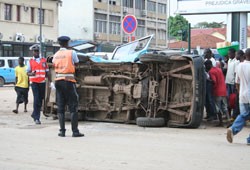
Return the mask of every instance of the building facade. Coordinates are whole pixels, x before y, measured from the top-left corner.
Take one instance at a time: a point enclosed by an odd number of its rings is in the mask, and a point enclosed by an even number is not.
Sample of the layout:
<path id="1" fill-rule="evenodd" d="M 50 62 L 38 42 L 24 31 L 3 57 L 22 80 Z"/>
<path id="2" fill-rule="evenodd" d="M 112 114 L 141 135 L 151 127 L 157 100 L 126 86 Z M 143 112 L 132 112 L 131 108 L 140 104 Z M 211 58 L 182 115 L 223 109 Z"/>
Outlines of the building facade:
<path id="1" fill-rule="evenodd" d="M 138 22 L 138 26 L 136 31 L 131 35 L 136 39 L 147 35 L 154 34 L 155 36 L 153 41 L 153 45 L 159 47 L 166 47 L 167 37 L 167 0 L 74 0 L 74 4 L 69 0 L 63 0 L 62 8 L 60 8 L 59 23 L 59 35 L 68 35 L 72 37 L 72 39 L 78 39 L 91 40 L 104 43 L 110 43 L 115 45 L 123 43 L 128 42 L 129 35 L 125 34 L 122 29 L 121 24 L 124 17 L 129 14 L 136 16 Z M 69 19 L 69 13 L 72 16 Z"/>
<path id="2" fill-rule="evenodd" d="M 58 9 L 61 3 L 60 1 L 56 0 L 43 0 L 42 3 L 41 15 L 42 27 L 42 37 L 38 36 L 40 35 L 40 0 L 0 0 L 0 42 L 0 56 L 30 56 L 29 52 L 28 47 L 35 43 L 39 43 L 41 37 L 42 41 L 46 47 L 46 51 L 49 53 L 53 53 L 54 51 L 53 43 L 56 42 L 58 35 Z"/>

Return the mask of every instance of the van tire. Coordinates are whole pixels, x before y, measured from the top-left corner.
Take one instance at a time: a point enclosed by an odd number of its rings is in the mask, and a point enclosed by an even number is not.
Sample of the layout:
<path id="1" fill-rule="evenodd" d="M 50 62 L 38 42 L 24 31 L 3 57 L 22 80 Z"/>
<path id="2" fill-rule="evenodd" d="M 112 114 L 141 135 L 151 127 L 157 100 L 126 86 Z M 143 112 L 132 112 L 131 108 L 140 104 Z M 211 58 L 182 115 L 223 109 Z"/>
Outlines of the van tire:
<path id="1" fill-rule="evenodd" d="M 3 86 L 5 83 L 5 81 L 3 77 L 0 77 L 0 87 L 4 87 Z"/>
<path id="2" fill-rule="evenodd" d="M 136 124 L 139 126 L 144 127 L 161 127 L 165 126 L 165 119 L 163 118 L 159 118 L 161 117 L 157 118 L 142 117 L 138 117 L 136 120 Z"/>

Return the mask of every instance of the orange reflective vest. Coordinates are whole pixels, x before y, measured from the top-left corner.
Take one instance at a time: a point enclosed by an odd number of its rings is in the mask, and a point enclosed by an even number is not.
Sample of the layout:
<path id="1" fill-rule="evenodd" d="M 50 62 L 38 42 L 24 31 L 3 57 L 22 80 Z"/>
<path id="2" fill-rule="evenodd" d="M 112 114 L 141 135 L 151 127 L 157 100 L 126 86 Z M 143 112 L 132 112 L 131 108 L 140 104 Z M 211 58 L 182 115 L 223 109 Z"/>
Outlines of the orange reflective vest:
<path id="1" fill-rule="evenodd" d="M 37 63 L 34 59 L 30 59 L 30 67 L 32 72 L 34 72 L 35 70 L 35 73 L 36 71 L 35 76 L 30 76 L 29 78 L 31 82 L 39 83 L 44 82 L 45 82 L 46 71 L 48 68 L 46 63 L 46 59 L 45 58 L 41 58 L 39 63 Z"/>
<path id="2" fill-rule="evenodd" d="M 53 61 L 56 74 L 56 81 L 59 80 L 64 80 L 74 82 L 76 82 L 75 77 L 74 79 L 75 67 L 72 61 L 72 50 L 59 50 L 54 56 Z"/>

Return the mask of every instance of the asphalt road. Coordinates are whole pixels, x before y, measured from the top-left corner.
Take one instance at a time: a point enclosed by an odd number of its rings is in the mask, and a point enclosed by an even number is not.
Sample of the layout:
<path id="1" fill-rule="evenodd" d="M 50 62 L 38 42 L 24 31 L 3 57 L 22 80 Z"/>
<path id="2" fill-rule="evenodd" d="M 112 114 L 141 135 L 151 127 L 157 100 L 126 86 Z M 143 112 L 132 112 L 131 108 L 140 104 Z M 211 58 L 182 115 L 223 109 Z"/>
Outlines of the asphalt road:
<path id="1" fill-rule="evenodd" d="M 0 170 L 102 170 L 205 170 L 250 170 L 250 146 L 246 146 L 246 138 L 249 134 L 250 128 L 246 127 L 241 133 L 234 138 L 234 144 L 228 144 L 225 137 L 226 133 L 226 128 L 219 128 L 204 124 L 198 129 L 153 128 L 142 128 L 135 125 L 113 124 L 109 123 L 79 122 L 79 129 L 87 136 L 82 138 L 71 138 L 70 123 L 67 123 L 67 133 L 65 138 L 61 138 L 57 136 L 58 130 L 58 122 L 49 118 L 42 117 L 42 125 L 35 125 L 30 116 L 32 109 L 32 93 L 30 90 L 30 103 L 28 107 L 28 113 L 23 113 L 23 107 L 21 106 L 19 114 L 15 114 L 11 112 L 15 106 L 15 93 L 12 86 L 0 88 Z"/>

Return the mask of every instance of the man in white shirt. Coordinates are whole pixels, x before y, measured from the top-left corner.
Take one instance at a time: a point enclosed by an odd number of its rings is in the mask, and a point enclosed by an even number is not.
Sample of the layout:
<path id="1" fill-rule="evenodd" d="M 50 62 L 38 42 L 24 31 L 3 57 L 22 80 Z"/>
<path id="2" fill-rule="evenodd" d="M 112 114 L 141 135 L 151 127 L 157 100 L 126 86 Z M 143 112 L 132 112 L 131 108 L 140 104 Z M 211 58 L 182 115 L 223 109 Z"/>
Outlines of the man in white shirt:
<path id="1" fill-rule="evenodd" d="M 228 99 L 230 95 L 235 92 L 235 74 L 236 68 L 239 63 L 240 62 L 236 59 L 235 54 L 236 56 L 236 50 L 232 48 L 230 48 L 228 52 L 228 56 L 229 58 L 227 66 L 227 70 L 226 79 L 227 93 Z M 231 109 L 233 108 L 229 108 L 229 113 L 230 115 L 231 111 L 230 109 Z"/>
<path id="2" fill-rule="evenodd" d="M 237 72 L 236 83 L 237 87 L 240 86 L 239 88 L 239 92 L 240 114 L 236 119 L 233 124 L 227 131 L 227 138 L 228 142 L 232 143 L 233 141 L 233 136 L 240 132 L 244 126 L 247 119 L 248 120 L 250 117 L 250 49 L 249 47 L 246 51 L 246 60 L 238 65 L 236 72 Z M 247 144 L 250 144 L 250 137 L 248 137 L 247 140 Z"/>

